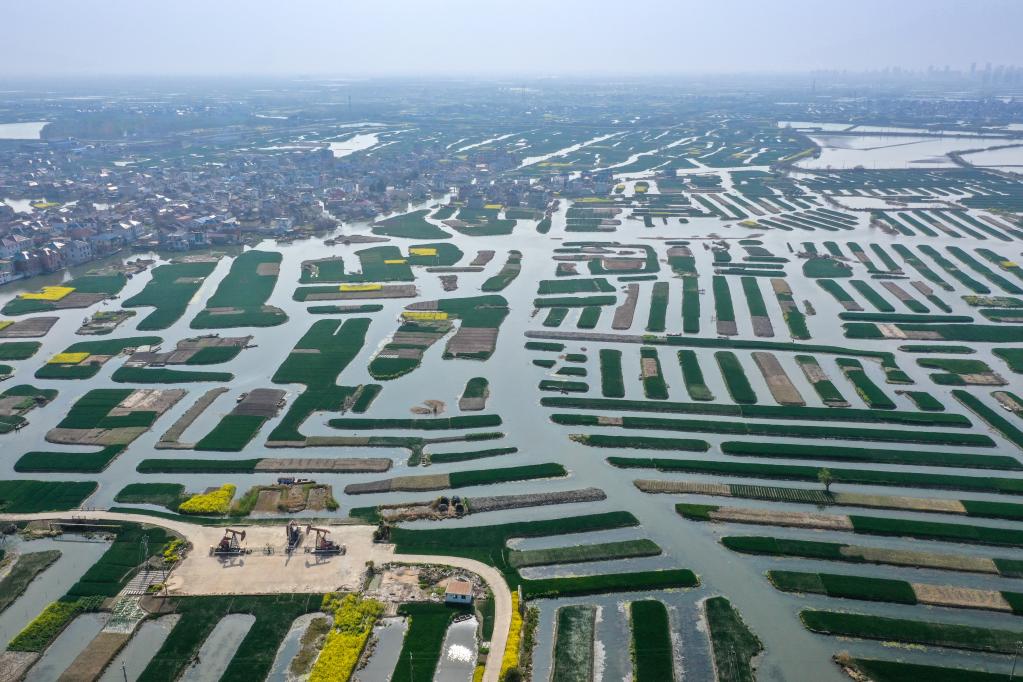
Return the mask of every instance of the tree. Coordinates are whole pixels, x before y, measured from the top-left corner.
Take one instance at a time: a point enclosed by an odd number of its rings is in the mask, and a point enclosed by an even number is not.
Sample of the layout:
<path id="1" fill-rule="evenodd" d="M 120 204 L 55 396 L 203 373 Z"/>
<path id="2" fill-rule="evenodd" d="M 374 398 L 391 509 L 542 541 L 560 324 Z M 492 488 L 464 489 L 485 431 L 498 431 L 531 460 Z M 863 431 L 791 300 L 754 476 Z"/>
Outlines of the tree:
<path id="1" fill-rule="evenodd" d="M 830 494 L 830 486 L 833 481 L 833 476 L 829 469 L 825 468 L 821 468 L 818 472 L 818 480 L 824 487 L 826 493 Z"/>

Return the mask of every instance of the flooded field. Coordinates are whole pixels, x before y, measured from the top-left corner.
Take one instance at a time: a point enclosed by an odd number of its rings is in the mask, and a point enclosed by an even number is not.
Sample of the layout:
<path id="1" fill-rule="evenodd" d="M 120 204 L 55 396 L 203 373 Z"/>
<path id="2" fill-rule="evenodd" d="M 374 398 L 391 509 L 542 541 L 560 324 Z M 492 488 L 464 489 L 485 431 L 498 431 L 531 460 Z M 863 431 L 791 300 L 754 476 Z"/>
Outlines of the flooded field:
<path id="1" fill-rule="evenodd" d="M 15 379 L 58 394 L 28 409 L 18 392 L 6 397 L 25 422 L 2 438 L 10 455 L 2 464 L 4 481 L 96 484 L 63 508 L 303 522 L 304 550 L 314 548 L 317 525 L 384 518 L 398 553 L 454 555 L 496 563 L 513 588 L 523 586 L 522 616 L 532 630 L 532 680 L 568 679 L 564 661 L 591 642 L 594 680 L 637 679 L 653 669 L 679 679 L 712 679 L 722 627 L 745 637 L 744 655 L 734 654 L 735 666 L 754 658 L 760 680 L 848 679 L 831 658 L 842 650 L 854 657 L 1008 671 L 1006 649 L 906 640 L 897 652 L 861 631 L 805 612 L 854 611 L 882 618 L 1020 632 L 1014 608 L 1023 543 L 1018 542 L 1023 226 L 1011 215 L 1012 181 L 957 165 L 946 154 L 997 139 L 929 136 L 922 128 L 792 122 L 791 129 L 817 128 L 806 138 L 773 125 L 751 131 L 728 122 L 662 128 L 365 132 L 329 144 L 334 158 L 386 153 L 403 135 L 461 154 L 515 152 L 508 172 L 542 176 L 605 169 L 607 191 L 561 196 L 535 210 L 492 201 L 475 208 L 448 190 L 374 220 L 347 220 L 341 227 L 306 239 L 257 239 L 239 256 L 239 248 L 188 252 L 189 269 L 172 272 L 173 305 L 143 292 L 165 268 L 183 268 L 186 256 L 135 253 L 156 262 L 84 309 L 40 304 L 42 286 L 97 287 L 82 271 L 0 287 L 5 320 L 56 317 L 30 356 L 5 360 Z M 183 666 L 181 680 L 218 679 L 232 664 L 248 632 L 261 632 L 274 654 L 260 672 L 289 681 L 319 595 L 265 635 L 262 615 L 228 609 Z M 0 616 L 0 636 L 12 640 L 45 607 L 66 593 L 106 546 L 57 540 L 16 541 L 18 550 L 59 548 L 63 554 Z M 482 617 L 452 623 L 434 612 L 432 680 L 471 680 L 486 636 Z M 375 643 L 352 680 L 402 679 L 413 623 L 393 615 L 347 633 Z M 173 667 L 176 615 L 146 621 L 112 660 L 102 680 L 131 678 L 152 665 Z M 27 680 L 54 679 L 101 629 L 107 614 L 78 614 L 30 670 Z M 643 627 L 631 618 L 636 601 L 662 604 L 666 645 L 629 654 Z M 92 311 L 136 310 L 100 342 L 75 333 Z M 452 575 L 398 586 L 442 600 Z M 893 599 L 872 599 L 871 579 L 906 583 Z M 1007 153 L 983 152 L 966 156 L 978 166 L 1012 167 Z M 984 590 L 989 608 L 951 608 L 973 594 L 950 589 Z M 250 550 L 278 560 L 285 531 Z M 956 571 L 907 552 L 956 556 Z M 725 595 L 732 609 L 707 615 L 706 599 Z M 196 351 L 196 336 L 219 335 L 219 342 Z M 557 611 L 566 606 L 594 607 L 562 620 Z M 339 628 L 316 644 L 328 653 Z"/>

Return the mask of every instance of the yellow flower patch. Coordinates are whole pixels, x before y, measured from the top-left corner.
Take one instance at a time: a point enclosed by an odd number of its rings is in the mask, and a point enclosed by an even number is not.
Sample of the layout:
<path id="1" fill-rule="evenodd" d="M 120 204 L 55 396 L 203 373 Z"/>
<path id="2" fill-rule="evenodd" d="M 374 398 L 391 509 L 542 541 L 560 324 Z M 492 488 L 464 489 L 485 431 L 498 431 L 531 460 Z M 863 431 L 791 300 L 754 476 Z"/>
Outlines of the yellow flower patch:
<path id="1" fill-rule="evenodd" d="M 385 259 L 383 264 L 405 264 L 407 260 L 403 259 Z"/>
<path id="2" fill-rule="evenodd" d="M 4 321 L 0 321 L 0 330 L 2 330 L 8 327 L 13 324 L 13 321 L 7 320 L 2 320 Z"/>
<path id="3" fill-rule="evenodd" d="M 79 364 L 85 360 L 90 356 L 90 352 L 63 352 L 55 355 L 48 360 L 46 364 Z"/>
<path id="4" fill-rule="evenodd" d="M 179 506 L 179 512 L 189 514 L 222 514 L 228 511 L 230 503 L 236 493 L 236 486 L 232 484 L 225 484 L 218 489 L 208 493 L 201 493 L 194 495 Z"/>
<path id="5" fill-rule="evenodd" d="M 27 300 L 35 300 L 58 301 L 62 299 L 75 290 L 73 287 L 51 286 L 43 286 L 40 292 L 28 293 L 19 294 L 19 298 Z"/>
<path id="6" fill-rule="evenodd" d="M 437 248 L 419 247 L 413 247 L 409 249 L 410 255 L 415 256 L 437 256 Z"/>
<path id="7" fill-rule="evenodd" d="M 339 288 L 340 292 L 351 292 L 374 291 L 378 291 L 382 289 L 382 284 L 341 284 Z"/>
<path id="8" fill-rule="evenodd" d="M 354 595 L 347 595 L 339 600 L 333 595 L 326 595 L 324 599 L 324 610 L 334 610 L 334 626 L 328 634 L 309 677 L 309 682 L 348 682 L 370 635 L 374 624 L 383 611 L 383 605 L 375 600 L 358 598 Z"/>
<path id="9" fill-rule="evenodd" d="M 512 618 L 509 630 L 509 634 L 503 654 L 500 675 L 501 679 L 510 668 L 518 667 L 519 663 L 519 653 L 523 620 L 519 610 L 519 603 L 518 592 L 514 591 L 511 596 L 512 598 Z"/>
<path id="10" fill-rule="evenodd" d="M 499 210 L 503 208 L 503 204 L 485 204 L 484 207 L 486 209 L 494 209 Z"/>
<path id="11" fill-rule="evenodd" d="M 419 321 L 439 321 L 448 319 L 448 313 L 441 311 L 403 311 L 402 314 L 403 319 Z"/>

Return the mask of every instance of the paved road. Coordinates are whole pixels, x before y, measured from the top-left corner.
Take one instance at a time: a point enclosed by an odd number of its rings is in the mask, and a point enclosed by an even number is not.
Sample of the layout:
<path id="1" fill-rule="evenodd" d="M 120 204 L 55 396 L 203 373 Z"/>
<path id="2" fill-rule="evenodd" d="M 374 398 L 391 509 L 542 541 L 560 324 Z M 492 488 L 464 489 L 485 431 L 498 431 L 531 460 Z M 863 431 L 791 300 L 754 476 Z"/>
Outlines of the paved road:
<path id="1" fill-rule="evenodd" d="M 490 587 L 494 595 L 495 603 L 495 623 L 486 666 L 483 678 L 483 682 L 498 682 L 504 652 L 511 624 L 512 612 L 511 593 L 500 571 L 478 561 L 457 557 L 426 555 L 414 555 L 394 554 L 391 561 L 413 564 L 435 564 L 452 566 L 466 570 L 479 575 Z"/>
<path id="2" fill-rule="evenodd" d="M 376 550 L 387 557 L 388 561 L 411 564 L 432 564 L 452 566 L 477 574 L 488 584 L 494 595 L 495 605 L 495 624 L 483 680 L 485 682 L 498 682 L 503 655 L 509 632 L 512 616 L 511 593 L 500 571 L 483 563 L 465 558 L 434 555 L 409 555 L 393 553 L 393 546 L 377 545 Z M 194 553 L 210 544 L 209 535 L 210 528 L 181 521 L 141 515 L 97 510 L 84 512 L 17 514 L 0 514 L 0 521 L 35 520 L 53 519 L 91 521 L 128 521 L 159 526 L 179 534 L 192 544 Z M 201 587 L 189 586 L 188 593 L 201 594 Z M 276 532 L 284 537 L 284 522 Z M 292 591 L 288 585 L 284 591 Z M 268 528 L 264 523 L 259 528 Z M 218 535 L 221 529 L 215 528 Z M 325 590 L 334 589 L 328 586 Z"/>

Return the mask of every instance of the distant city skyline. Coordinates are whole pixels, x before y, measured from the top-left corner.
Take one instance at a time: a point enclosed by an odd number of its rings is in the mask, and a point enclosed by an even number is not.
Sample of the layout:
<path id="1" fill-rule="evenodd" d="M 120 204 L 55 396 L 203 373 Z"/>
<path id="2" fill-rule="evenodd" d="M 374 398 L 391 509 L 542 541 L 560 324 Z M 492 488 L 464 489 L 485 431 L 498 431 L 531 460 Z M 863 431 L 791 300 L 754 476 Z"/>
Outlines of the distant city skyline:
<path id="1" fill-rule="evenodd" d="M 1016 35 L 1023 22 L 1023 3 L 1012 0 L 861 0 L 855 3 L 815 2 L 808 0 L 722 0 L 718 2 L 662 1 L 633 6 L 607 0 L 566 0 L 554 3 L 531 0 L 509 2 L 384 0 L 374 3 L 305 0 L 289 3 L 266 0 L 220 0 L 213 2 L 140 3 L 135 0 L 42 0 L 6 4 L 2 13 L 7 30 L 0 45 L 0 78 L 127 75 L 315 75 L 432 75 L 436 76 L 745 73 L 806 73 L 817 71 L 945 70 L 960 72 L 1023 64 L 1023 50 Z"/>

